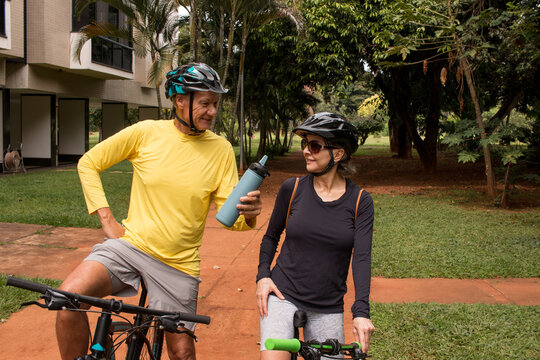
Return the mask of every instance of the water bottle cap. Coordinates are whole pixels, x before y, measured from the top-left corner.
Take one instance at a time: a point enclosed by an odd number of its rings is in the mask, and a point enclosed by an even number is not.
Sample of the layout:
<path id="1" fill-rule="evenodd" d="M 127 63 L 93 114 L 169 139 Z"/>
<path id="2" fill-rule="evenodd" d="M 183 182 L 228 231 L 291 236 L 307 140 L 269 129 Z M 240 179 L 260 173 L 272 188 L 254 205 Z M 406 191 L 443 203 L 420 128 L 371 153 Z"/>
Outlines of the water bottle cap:
<path id="1" fill-rule="evenodd" d="M 253 171 L 263 178 L 268 176 L 270 175 L 266 168 L 264 166 L 268 157 L 267 155 L 264 155 L 259 162 L 255 162 L 251 164 L 250 163 L 249 169 Z"/>

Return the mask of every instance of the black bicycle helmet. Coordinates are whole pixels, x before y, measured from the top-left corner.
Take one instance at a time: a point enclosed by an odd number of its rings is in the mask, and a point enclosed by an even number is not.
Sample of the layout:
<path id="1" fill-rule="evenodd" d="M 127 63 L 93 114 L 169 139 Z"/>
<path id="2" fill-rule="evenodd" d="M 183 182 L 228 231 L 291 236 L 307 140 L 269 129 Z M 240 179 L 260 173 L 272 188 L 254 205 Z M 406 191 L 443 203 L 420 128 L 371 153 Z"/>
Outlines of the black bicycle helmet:
<path id="1" fill-rule="evenodd" d="M 170 99 L 173 95 L 180 94 L 190 94 L 189 111 L 189 125 L 175 113 L 176 119 L 182 124 L 190 128 L 191 133 L 195 134 L 201 134 L 206 130 L 200 130 L 195 127 L 193 121 L 193 92 L 211 92 L 221 94 L 229 91 L 223 87 L 219 76 L 215 70 L 206 64 L 202 63 L 190 63 L 192 64 L 183 65 L 167 73 L 165 87 L 165 96 Z"/>
<path id="2" fill-rule="evenodd" d="M 306 133 L 310 133 L 321 136 L 327 141 L 333 144 L 342 146 L 350 157 L 358 148 L 358 135 L 356 127 L 342 116 L 338 114 L 327 112 L 321 112 L 312 115 L 305 120 L 302 124 L 294 128 L 293 132 L 298 135 L 303 137 Z"/>
<path id="3" fill-rule="evenodd" d="M 169 98 L 176 94 L 187 94 L 193 92 L 208 91 L 221 94 L 229 91 L 225 89 L 222 84 L 219 76 L 213 68 L 203 63 L 192 63 L 190 64 L 180 66 L 173 70 L 168 72 L 166 76 L 165 91 L 166 98 Z"/>

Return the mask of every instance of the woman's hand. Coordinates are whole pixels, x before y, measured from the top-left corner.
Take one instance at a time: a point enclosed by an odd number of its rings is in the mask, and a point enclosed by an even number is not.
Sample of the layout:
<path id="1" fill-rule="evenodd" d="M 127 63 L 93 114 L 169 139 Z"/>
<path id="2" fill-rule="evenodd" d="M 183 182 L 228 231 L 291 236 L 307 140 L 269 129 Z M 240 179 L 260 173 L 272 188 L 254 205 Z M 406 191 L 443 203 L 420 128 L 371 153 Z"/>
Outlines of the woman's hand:
<path id="1" fill-rule="evenodd" d="M 371 334 L 374 332 L 375 328 L 372 323 L 370 319 L 361 317 L 357 317 L 353 319 L 353 332 L 355 341 L 360 343 L 362 347 L 362 352 L 367 353 L 369 349 Z"/>
<path id="2" fill-rule="evenodd" d="M 258 281 L 257 284 L 256 297 L 257 295 L 257 304 L 260 316 L 264 317 L 268 315 L 267 303 L 269 294 L 273 292 L 279 299 L 283 300 L 285 299 L 275 284 L 272 279 L 267 277 L 268 278 L 263 278 Z"/>
<path id="3" fill-rule="evenodd" d="M 246 220 L 251 220 L 257 217 L 261 212 L 262 207 L 262 203 L 260 197 L 260 190 L 256 190 L 248 193 L 247 195 L 240 198 L 241 204 L 237 204 L 237 208 L 240 214 L 244 216 Z"/>
<path id="4" fill-rule="evenodd" d="M 115 219 L 110 208 L 106 207 L 107 208 L 101 208 L 96 211 L 99 217 L 105 237 L 112 239 L 120 238 L 124 235 L 125 231 L 124 227 L 119 223 Z"/>

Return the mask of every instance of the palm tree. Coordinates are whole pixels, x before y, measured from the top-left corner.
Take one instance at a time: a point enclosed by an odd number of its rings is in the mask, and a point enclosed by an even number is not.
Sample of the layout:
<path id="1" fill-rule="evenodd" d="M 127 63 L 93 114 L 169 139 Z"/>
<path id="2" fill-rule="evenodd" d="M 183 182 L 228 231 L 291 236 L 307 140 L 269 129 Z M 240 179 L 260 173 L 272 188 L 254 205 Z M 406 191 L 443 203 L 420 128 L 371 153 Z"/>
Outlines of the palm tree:
<path id="1" fill-rule="evenodd" d="M 242 25 L 241 48 L 239 67 L 239 77 L 238 86 L 240 87 L 235 104 L 238 104 L 238 95 L 240 98 L 240 116 L 239 121 L 240 137 L 240 149 L 239 168 L 244 169 L 245 163 L 243 142 L 244 124 L 244 69 L 246 48 L 249 35 L 256 29 L 278 18 L 283 17 L 287 18 L 295 25 L 298 32 L 302 34 L 303 28 L 303 19 L 296 8 L 288 7 L 284 1 L 276 0 L 242 0 Z M 233 110 L 233 115 L 230 129 L 234 129 L 234 121 L 236 113 L 236 105 Z"/>
<path id="2" fill-rule="evenodd" d="M 158 118 L 162 117 L 162 103 L 159 88 L 166 72 L 172 68 L 174 56 L 177 51 L 174 42 L 178 25 L 176 4 L 170 0 L 101 0 L 126 15 L 127 19 L 126 23 L 117 27 L 108 23 L 94 22 L 81 28 L 81 36 L 76 43 L 74 57 L 79 63 L 82 48 L 87 41 L 93 38 L 102 36 L 125 39 L 132 42 L 135 56 L 145 59 L 149 54 L 152 63 L 148 70 L 147 81 L 155 86 L 158 105 Z M 90 4 L 97 0 L 77 0 L 75 10 L 78 15 Z"/>

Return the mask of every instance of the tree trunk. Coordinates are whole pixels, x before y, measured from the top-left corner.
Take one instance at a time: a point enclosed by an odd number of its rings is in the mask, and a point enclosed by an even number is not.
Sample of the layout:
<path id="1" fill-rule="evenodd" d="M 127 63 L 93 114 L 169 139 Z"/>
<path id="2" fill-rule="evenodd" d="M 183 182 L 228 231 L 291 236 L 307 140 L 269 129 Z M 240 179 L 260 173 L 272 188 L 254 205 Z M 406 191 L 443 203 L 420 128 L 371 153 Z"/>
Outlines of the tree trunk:
<path id="1" fill-rule="evenodd" d="M 509 178 L 511 167 L 511 162 L 509 162 L 507 166 L 507 170 L 505 175 L 504 186 L 503 191 L 501 196 L 500 207 L 505 208 L 507 208 L 509 204 L 508 194 L 509 184 Z"/>
<path id="2" fill-rule="evenodd" d="M 475 109 L 475 114 L 477 123 L 480 129 L 480 133 L 481 139 L 485 141 L 487 137 L 482 117 L 482 113 L 480 107 L 476 92 L 472 78 L 472 73 L 470 65 L 460 52 L 461 57 L 460 60 L 460 65 L 463 71 Z M 493 198 L 495 198 L 497 193 L 495 179 L 493 171 L 489 144 L 485 143 L 482 145 L 485 165 L 485 172 L 487 180 L 487 193 Z"/>
<path id="3" fill-rule="evenodd" d="M 391 152 L 397 153 L 396 157 L 400 159 L 412 159 L 412 143 L 408 135 L 406 127 L 398 117 L 392 114 L 388 123 L 389 132 L 390 148 Z"/>
<path id="4" fill-rule="evenodd" d="M 196 21 L 195 0 L 190 0 L 190 18 L 189 22 L 190 26 L 190 62 L 193 62 L 195 60 L 196 44 Z"/>
<path id="5" fill-rule="evenodd" d="M 426 119 L 426 131 L 425 140 L 421 138 L 418 132 L 416 120 L 416 114 L 412 113 L 410 102 L 410 90 L 408 87 L 408 80 L 409 70 L 401 68 L 392 72 L 392 81 L 394 89 L 394 101 L 396 104 L 397 116 L 403 121 L 409 137 L 414 144 L 419 155 L 422 166 L 423 173 L 435 173 L 437 162 L 438 119 L 440 115 L 440 91 L 436 91 L 436 86 L 434 86 L 433 80 L 430 81 L 431 89 L 429 109 Z M 431 69 L 431 73 L 436 73 L 435 69 Z"/>
<path id="6" fill-rule="evenodd" d="M 235 7 L 236 2 L 233 2 L 233 7 L 231 10 L 231 18 L 229 31 L 228 38 L 228 43 L 227 54 L 225 64 L 221 78 L 224 87 L 228 76 L 228 70 L 231 58 L 234 39 L 234 30 L 236 19 L 236 5 Z M 215 123 L 221 121 L 221 110 L 223 103 L 223 97 L 221 94 L 218 101 L 217 116 L 213 120 L 211 126 L 212 131 L 215 127 Z M 234 116 L 231 122 L 234 123 Z"/>
<path id="7" fill-rule="evenodd" d="M 236 89 L 236 93 L 234 105 L 231 122 L 231 125 L 229 129 L 228 140 L 232 143 L 233 143 L 234 135 L 234 125 L 236 121 L 237 111 L 239 102 L 240 94 L 241 89 L 240 84 L 241 79 L 240 78 L 241 75 L 239 73 L 239 77 Z"/>
<path id="8" fill-rule="evenodd" d="M 157 83 L 155 86 L 156 90 L 157 101 L 158 105 L 158 119 L 156 120 L 160 120 L 162 115 L 162 105 L 160 93 L 160 87 Z"/>
<path id="9" fill-rule="evenodd" d="M 216 45 L 218 49 L 219 54 L 218 69 L 219 73 L 223 74 L 223 60 L 224 62 L 223 55 L 224 34 L 225 28 L 225 11 L 223 6 L 220 6 L 220 16 L 219 33 L 218 42 Z"/>
<path id="10" fill-rule="evenodd" d="M 264 105 L 260 107 L 262 107 L 263 115 L 260 110 L 258 114 L 261 114 L 261 119 L 259 123 L 259 130 L 260 134 L 259 145 L 256 158 L 258 159 L 262 158 L 263 154 L 264 156 L 266 151 L 267 130 L 267 126 L 269 119 L 269 107 Z"/>
<path id="11" fill-rule="evenodd" d="M 402 159 L 412 159 L 412 143 L 408 134 L 406 127 L 402 124 L 397 127 L 397 137 L 398 141 L 397 158 Z"/>
<path id="12" fill-rule="evenodd" d="M 196 35 L 197 33 L 196 40 L 196 45 L 195 62 L 200 62 L 200 60 L 202 56 L 202 18 L 203 14 L 201 9 L 198 9 L 196 13 L 197 13 L 197 24 Z"/>
<path id="13" fill-rule="evenodd" d="M 495 198 L 497 193 L 495 179 L 492 166 L 491 156 L 489 144 L 486 141 L 487 137 L 482 117 L 482 112 L 480 107 L 473 80 L 472 70 L 468 61 L 464 55 L 463 47 L 459 38 L 458 37 L 455 31 L 452 35 L 454 44 L 456 47 L 459 63 L 468 86 L 472 101 L 474 105 L 476 121 L 480 129 L 480 134 L 481 138 L 484 142 L 482 146 L 483 150 L 485 166 L 485 172 L 487 180 L 487 192 L 490 197 Z M 455 17 L 453 13 L 450 0 L 448 0 L 447 3 L 448 9 L 449 21 L 453 24 Z"/>
<path id="14" fill-rule="evenodd" d="M 242 33 L 242 43 L 240 59 L 239 70 L 239 75 L 240 79 L 239 83 L 240 91 L 240 116 L 239 120 L 240 140 L 240 146 L 239 169 L 243 170 L 245 161 L 244 145 L 244 71 L 245 55 L 247 43 L 247 27 L 246 23 L 248 19 L 244 18 L 244 25 Z"/>
<path id="15" fill-rule="evenodd" d="M 432 63 L 427 73 L 430 77 L 429 82 L 430 86 L 429 97 L 430 95 L 428 111 L 425 117 L 425 130 L 424 145 L 425 152 L 422 164 L 425 173 L 431 173 L 436 171 L 438 154 L 439 126 L 439 122 L 441 114 L 441 93 L 442 91 L 440 79 L 440 74 L 443 67 L 441 61 Z"/>

